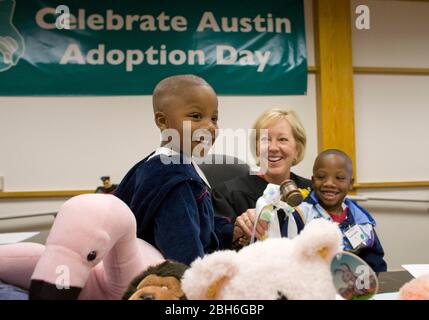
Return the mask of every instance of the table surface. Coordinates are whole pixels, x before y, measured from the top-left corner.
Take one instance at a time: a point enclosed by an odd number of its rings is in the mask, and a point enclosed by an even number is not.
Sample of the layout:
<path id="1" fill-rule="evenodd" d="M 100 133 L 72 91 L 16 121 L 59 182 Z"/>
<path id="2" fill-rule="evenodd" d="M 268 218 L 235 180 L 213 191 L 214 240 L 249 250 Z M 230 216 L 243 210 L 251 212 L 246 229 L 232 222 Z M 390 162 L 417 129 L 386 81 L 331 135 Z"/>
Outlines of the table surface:
<path id="1" fill-rule="evenodd" d="M 413 277 L 408 271 L 392 271 L 390 272 L 381 272 L 378 277 L 379 283 L 379 289 L 378 293 L 380 293 L 397 292 L 402 286 L 404 284 L 414 278 Z"/>

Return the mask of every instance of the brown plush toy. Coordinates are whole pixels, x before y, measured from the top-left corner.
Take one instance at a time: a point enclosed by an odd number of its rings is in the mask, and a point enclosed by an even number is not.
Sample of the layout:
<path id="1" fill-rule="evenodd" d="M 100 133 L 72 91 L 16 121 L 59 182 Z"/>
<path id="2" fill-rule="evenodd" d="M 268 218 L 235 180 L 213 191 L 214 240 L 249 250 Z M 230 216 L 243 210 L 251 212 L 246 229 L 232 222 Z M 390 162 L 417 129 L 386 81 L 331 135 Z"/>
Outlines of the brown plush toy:
<path id="1" fill-rule="evenodd" d="M 181 263 L 170 261 L 166 261 L 161 264 L 149 268 L 134 279 L 123 296 L 123 300 L 186 300 L 185 294 L 183 292 L 181 286 L 181 279 L 184 273 L 188 268 L 190 267 Z"/>

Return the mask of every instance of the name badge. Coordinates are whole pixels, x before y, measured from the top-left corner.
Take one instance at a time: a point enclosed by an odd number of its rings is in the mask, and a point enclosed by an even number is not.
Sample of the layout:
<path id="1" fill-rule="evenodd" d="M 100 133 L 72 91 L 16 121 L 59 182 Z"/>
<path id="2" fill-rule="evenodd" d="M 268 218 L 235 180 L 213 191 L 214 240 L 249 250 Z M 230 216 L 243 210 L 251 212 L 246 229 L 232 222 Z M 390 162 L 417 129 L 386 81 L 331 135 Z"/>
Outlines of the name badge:
<path id="1" fill-rule="evenodd" d="M 367 240 L 367 237 L 359 226 L 360 225 L 354 225 L 354 226 L 345 231 L 344 233 L 346 237 L 350 243 L 354 250 L 355 249 L 356 249 L 363 245 L 366 240 Z"/>

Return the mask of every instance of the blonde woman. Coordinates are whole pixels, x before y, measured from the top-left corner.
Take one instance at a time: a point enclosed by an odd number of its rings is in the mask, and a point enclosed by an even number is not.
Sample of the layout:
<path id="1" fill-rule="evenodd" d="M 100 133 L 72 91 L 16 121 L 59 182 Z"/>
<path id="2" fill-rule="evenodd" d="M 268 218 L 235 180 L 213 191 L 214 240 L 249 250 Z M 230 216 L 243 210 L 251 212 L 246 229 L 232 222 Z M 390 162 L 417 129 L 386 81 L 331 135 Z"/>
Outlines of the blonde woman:
<path id="1" fill-rule="evenodd" d="M 225 217 L 231 222 L 222 226 L 217 226 L 218 234 L 221 238 L 223 248 L 232 247 L 236 248 L 246 243 L 251 234 L 255 217 L 254 209 L 257 201 L 269 183 L 280 184 L 287 179 L 293 180 L 299 188 L 310 188 L 311 181 L 291 172 L 291 167 L 298 164 L 304 157 L 306 145 L 306 133 L 296 112 L 279 108 L 273 108 L 260 115 L 253 127 L 257 136 L 252 137 L 251 143 L 256 143 L 256 159 L 266 170 L 255 175 L 248 175 L 234 178 L 219 185 L 213 190 L 212 197 L 215 215 Z M 267 226 L 262 223 L 257 225 L 257 238 L 261 238 Z M 261 129 L 267 129 L 268 135 L 261 134 Z"/>

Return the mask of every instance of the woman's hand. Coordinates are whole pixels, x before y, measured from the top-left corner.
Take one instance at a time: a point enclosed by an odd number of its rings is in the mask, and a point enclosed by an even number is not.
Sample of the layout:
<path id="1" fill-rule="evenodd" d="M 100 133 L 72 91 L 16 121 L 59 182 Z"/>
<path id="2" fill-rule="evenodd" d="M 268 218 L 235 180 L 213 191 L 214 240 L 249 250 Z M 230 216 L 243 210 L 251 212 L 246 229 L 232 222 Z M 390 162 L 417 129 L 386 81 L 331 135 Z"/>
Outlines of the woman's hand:
<path id="1" fill-rule="evenodd" d="M 239 239 L 240 242 L 244 242 L 243 237 L 247 239 L 247 245 L 251 238 L 253 231 L 254 226 L 256 219 L 256 214 L 255 209 L 248 209 L 247 211 L 238 216 L 235 222 L 234 228 L 233 239 L 233 243 Z M 268 229 L 268 222 L 261 220 L 259 220 L 256 226 L 256 237 L 259 241 L 263 237 Z"/>

